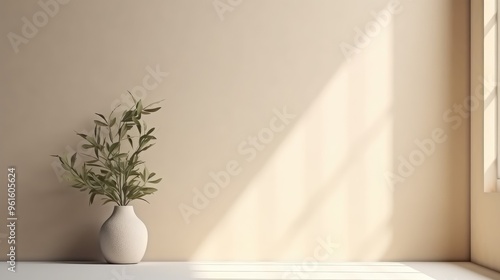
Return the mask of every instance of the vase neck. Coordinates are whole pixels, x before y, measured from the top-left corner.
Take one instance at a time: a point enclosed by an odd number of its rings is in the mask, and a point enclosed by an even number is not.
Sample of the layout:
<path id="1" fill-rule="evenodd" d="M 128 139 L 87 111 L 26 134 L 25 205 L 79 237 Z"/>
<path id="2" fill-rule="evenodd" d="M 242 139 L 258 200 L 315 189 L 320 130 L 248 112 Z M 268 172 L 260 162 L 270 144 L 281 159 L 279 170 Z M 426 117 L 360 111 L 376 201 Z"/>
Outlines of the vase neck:
<path id="1" fill-rule="evenodd" d="M 134 209 L 133 206 L 114 206 L 113 213 L 114 214 L 130 214 L 135 215 Z"/>

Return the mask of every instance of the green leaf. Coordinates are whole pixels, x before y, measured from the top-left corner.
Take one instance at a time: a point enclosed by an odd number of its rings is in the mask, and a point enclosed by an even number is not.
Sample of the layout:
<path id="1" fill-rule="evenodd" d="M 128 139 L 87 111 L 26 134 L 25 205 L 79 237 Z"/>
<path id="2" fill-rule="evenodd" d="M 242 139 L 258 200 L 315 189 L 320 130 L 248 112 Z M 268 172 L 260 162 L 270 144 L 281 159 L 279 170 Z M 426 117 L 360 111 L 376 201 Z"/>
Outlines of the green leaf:
<path id="1" fill-rule="evenodd" d="M 93 137 L 87 137 L 89 138 L 84 138 L 96 147 L 98 147 L 101 146 L 97 143 L 95 138 Z"/>
<path id="2" fill-rule="evenodd" d="M 145 173 L 146 175 L 146 169 L 144 169 L 142 173 L 141 172 L 140 176 L 142 180 L 142 181 L 146 181 L 145 177 L 146 177 Z"/>
<path id="3" fill-rule="evenodd" d="M 158 179 L 153 181 L 149 181 L 149 183 L 153 184 L 157 184 L 157 183 L 161 182 L 162 178 L 160 178 Z"/>
<path id="4" fill-rule="evenodd" d="M 116 118 L 113 118 L 109 124 L 110 127 L 114 125 L 116 122 Z"/>
<path id="5" fill-rule="evenodd" d="M 160 100 L 156 102 L 154 102 L 146 106 L 145 109 L 147 109 L 153 105 L 163 102 L 165 99 L 161 99 L 163 100 Z"/>
<path id="6" fill-rule="evenodd" d="M 61 157 L 58 157 L 60 161 L 62 166 L 64 169 L 69 171 L 70 169 L 68 166 L 67 162 L 64 161 L 66 160 Z"/>
<path id="7" fill-rule="evenodd" d="M 146 134 L 146 135 L 150 135 L 155 129 L 156 128 L 151 128 Z"/>
<path id="8" fill-rule="evenodd" d="M 137 170 L 134 170 L 130 172 L 130 175 L 136 176 L 140 176 L 141 172 L 140 174 Z"/>
<path id="9" fill-rule="evenodd" d="M 139 100 L 137 103 L 136 107 L 136 111 L 140 112 L 138 113 L 142 112 L 143 109 L 142 100 Z"/>
<path id="10" fill-rule="evenodd" d="M 140 200 L 147 202 L 149 205 L 150 203 L 148 201 L 142 198 L 137 198 Z"/>
<path id="11" fill-rule="evenodd" d="M 93 191 L 92 193 L 89 200 L 89 205 L 92 205 L 95 197 L 96 195 L 95 191 L 94 193 Z"/>
<path id="12" fill-rule="evenodd" d="M 134 97 L 132 93 L 129 91 L 128 92 L 132 98 L 135 104 L 136 102 L 137 104 L 137 101 Z"/>
<path id="13" fill-rule="evenodd" d="M 103 119 L 106 124 L 107 122 L 107 121 L 105 117 L 101 114 L 97 113 L 94 113 Z"/>
<path id="14" fill-rule="evenodd" d="M 115 141 L 112 139 L 114 138 L 113 135 L 112 131 L 112 127 L 110 126 L 108 130 L 108 136 L 111 141 Z"/>
<path id="15" fill-rule="evenodd" d="M 110 119 L 111 117 L 116 110 L 117 109 L 123 105 L 119 103 L 119 104 L 116 105 L 111 112 L 109 116 Z"/>
<path id="16" fill-rule="evenodd" d="M 147 146 L 140 150 L 138 151 L 141 152 L 146 151 L 148 149 L 154 145 L 155 144 L 151 144 Z"/>
<path id="17" fill-rule="evenodd" d="M 115 187 L 116 186 L 116 182 L 111 180 L 106 180 L 104 181 L 105 185 L 107 185 L 111 187 Z"/>
<path id="18" fill-rule="evenodd" d="M 109 199 L 105 199 L 105 201 L 101 204 L 104 205 L 110 202 L 117 202 L 113 200 L 108 198 Z"/>
<path id="19" fill-rule="evenodd" d="M 98 120 L 94 120 L 94 123 L 99 126 L 107 126 L 107 124 L 102 122 Z"/>
<path id="20" fill-rule="evenodd" d="M 74 153 L 72 157 L 71 158 L 71 167 L 75 167 L 74 166 L 76 160 L 76 157 L 77 153 Z"/>
<path id="21" fill-rule="evenodd" d="M 138 130 L 139 134 L 141 134 L 141 126 L 140 122 L 136 119 L 134 119 L 134 122 Z"/>
<path id="22" fill-rule="evenodd" d="M 126 124 L 125 126 L 126 130 L 130 130 L 135 126 L 132 124 Z"/>
<path id="23" fill-rule="evenodd" d="M 156 174 L 157 173 L 153 172 L 148 176 L 148 180 L 152 178 L 152 177 L 156 175 Z"/>
<path id="24" fill-rule="evenodd" d="M 86 134 L 78 133 L 76 134 L 84 139 L 87 139 L 87 135 Z"/>
<path id="25" fill-rule="evenodd" d="M 140 146 L 142 147 L 146 144 L 151 140 L 153 139 L 150 137 L 154 137 L 155 136 L 143 135 L 139 138 L 140 145 L 141 144 Z"/>
<path id="26" fill-rule="evenodd" d="M 142 188 L 141 191 L 145 194 L 151 194 L 157 191 L 158 189 L 150 187 L 145 187 L 147 188 Z"/>
<path id="27" fill-rule="evenodd" d="M 127 135 L 127 137 L 128 141 L 132 148 L 133 148 L 133 142 L 130 136 L 131 135 Z"/>
<path id="28" fill-rule="evenodd" d="M 96 126 L 97 130 L 97 135 L 96 140 L 98 144 L 102 142 L 100 141 L 101 137 L 101 126 Z"/>
<path id="29" fill-rule="evenodd" d="M 82 148 L 87 149 L 93 148 L 95 146 L 88 144 L 84 144 L 83 143 Z"/>
<path id="30" fill-rule="evenodd" d="M 127 122 L 132 121 L 132 117 L 133 111 L 127 110 L 129 111 L 126 111 L 124 112 L 122 117 L 122 121 Z"/>
<path id="31" fill-rule="evenodd" d="M 157 107 L 153 108 L 147 109 L 142 110 L 148 113 L 152 113 L 157 111 L 161 109 L 161 107 Z"/>
<path id="32" fill-rule="evenodd" d="M 129 155 L 126 153 L 122 153 L 115 155 L 112 159 L 122 158 L 126 157 L 125 158 Z"/>
<path id="33" fill-rule="evenodd" d="M 109 151 L 110 154 L 113 153 L 120 144 L 120 142 L 115 142 L 117 143 L 114 143 L 110 146 Z"/>

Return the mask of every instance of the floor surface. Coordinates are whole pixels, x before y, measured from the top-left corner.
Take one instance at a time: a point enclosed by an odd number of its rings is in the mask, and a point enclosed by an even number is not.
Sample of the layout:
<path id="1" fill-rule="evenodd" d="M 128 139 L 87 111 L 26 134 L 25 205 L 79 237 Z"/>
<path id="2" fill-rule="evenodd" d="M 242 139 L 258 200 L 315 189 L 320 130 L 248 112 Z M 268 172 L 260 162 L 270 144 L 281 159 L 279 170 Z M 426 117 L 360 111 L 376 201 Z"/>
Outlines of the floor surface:
<path id="1" fill-rule="evenodd" d="M 309 263 L 237 263 L 229 262 L 225 263 L 217 262 L 146 262 L 135 265 L 117 265 L 65 262 L 22 262 L 17 264 L 15 273 L 7 271 L 7 263 L 3 262 L 0 265 L 0 279 L 32 279 L 43 280 L 48 279 L 81 280 L 85 279 L 106 280 L 145 280 L 168 279 L 179 280 L 202 279 L 231 279 L 240 280 L 261 279 L 265 280 L 278 279 L 332 279 L 353 280 L 357 279 L 370 280 L 381 279 L 388 280 L 392 279 L 405 280 L 484 280 L 489 279 L 500 280 L 500 274 L 474 264 L 466 262 L 409 262 L 399 263 L 395 262 L 387 263 L 323 263 L 319 264 Z"/>

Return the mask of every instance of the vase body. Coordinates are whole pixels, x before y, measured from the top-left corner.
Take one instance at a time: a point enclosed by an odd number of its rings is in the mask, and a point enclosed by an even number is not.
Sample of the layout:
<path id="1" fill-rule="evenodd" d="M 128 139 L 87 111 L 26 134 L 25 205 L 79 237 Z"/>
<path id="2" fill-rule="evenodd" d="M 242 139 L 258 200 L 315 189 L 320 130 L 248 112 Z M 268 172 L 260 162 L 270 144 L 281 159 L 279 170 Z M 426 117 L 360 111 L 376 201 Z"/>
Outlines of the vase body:
<path id="1" fill-rule="evenodd" d="M 133 206 L 115 206 L 112 214 L 103 224 L 100 231 L 100 246 L 104 257 L 108 263 L 123 264 L 130 264 L 139 263 L 142 259 L 146 251 L 148 240 L 148 232 L 145 225 L 135 214 Z"/>

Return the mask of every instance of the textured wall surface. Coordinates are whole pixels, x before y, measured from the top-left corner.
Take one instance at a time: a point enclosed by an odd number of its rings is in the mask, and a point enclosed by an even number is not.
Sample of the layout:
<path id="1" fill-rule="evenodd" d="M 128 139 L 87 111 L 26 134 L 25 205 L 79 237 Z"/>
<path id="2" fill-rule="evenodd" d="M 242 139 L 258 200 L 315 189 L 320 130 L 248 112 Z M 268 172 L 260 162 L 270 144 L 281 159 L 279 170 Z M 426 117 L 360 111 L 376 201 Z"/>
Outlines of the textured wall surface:
<path id="1" fill-rule="evenodd" d="M 90 131 L 95 111 L 105 113 L 126 100 L 128 89 L 148 103 L 163 99 L 163 109 L 149 118 L 149 127 L 156 127 L 157 145 L 144 154 L 149 168 L 164 177 L 159 192 L 149 198 L 150 204 L 133 202 L 137 214 L 149 228 L 149 246 L 144 260 L 300 260 L 310 257 L 320 260 L 468 260 L 469 252 L 469 121 L 454 105 L 463 104 L 469 92 L 469 2 L 465 0 L 374 1 L 309 1 L 287 0 L 263 1 L 172 1 L 40 1 L 0 1 L 0 64 L 0 182 L 7 182 L 7 166 L 17 166 L 18 260 L 102 260 L 97 240 L 99 228 L 112 211 L 112 206 L 88 205 L 88 197 L 58 179 L 58 169 L 50 155 L 73 151 L 80 141 L 73 131 Z M 0 189 L 0 222 L 6 219 L 6 190 Z M 6 239 L 0 239 L 0 253 L 7 250 Z"/>

